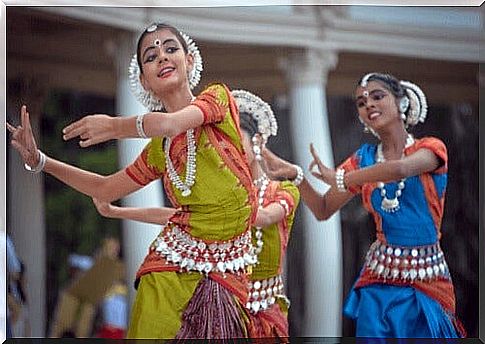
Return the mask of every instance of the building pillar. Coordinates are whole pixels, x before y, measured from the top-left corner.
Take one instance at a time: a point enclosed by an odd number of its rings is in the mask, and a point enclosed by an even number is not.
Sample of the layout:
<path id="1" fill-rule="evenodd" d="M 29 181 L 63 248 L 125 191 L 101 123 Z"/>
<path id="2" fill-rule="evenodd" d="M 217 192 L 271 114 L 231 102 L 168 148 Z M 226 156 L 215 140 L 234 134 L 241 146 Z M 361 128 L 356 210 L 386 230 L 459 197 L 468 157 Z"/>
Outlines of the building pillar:
<path id="1" fill-rule="evenodd" d="M 44 173 L 32 174 L 24 169 L 24 163 L 20 155 L 8 144 L 9 156 L 7 168 L 9 173 L 8 182 L 8 220 L 7 231 L 10 235 L 20 259 L 25 265 L 26 290 L 28 305 L 28 316 L 30 324 L 32 337 L 44 337 L 46 332 L 46 268 L 46 237 L 44 207 Z M 9 94 L 7 107 L 8 117 L 16 125 L 20 125 L 20 108 L 22 104 L 26 104 L 30 115 L 31 124 L 38 147 L 42 150 L 42 144 L 40 132 L 41 113 L 46 95 L 46 87 L 42 85 L 35 79 L 23 79 L 18 81 L 15 94 Z"/>
<path id="2" fill-rule="evenodd" d="M 303 167 L 306 176 L 314 187 L 322 193 L 326 191 L 328 187 L 322 182 L 312 177 L 307 169 L 312 160 L 309 145 L 313 143 L 323 163 L 330 167 L 334 166 L 330 132 L 328 121 L 325 89 L 328 71 L 336 66 L 337 58 L 337 53 L 308 50 L 307 51 L 295 53 L 282 60 L 281 66 L 286 72 L 289 89 L 290 115 L 289 119 L 295 162 Z M 318 222 L 307 206 L 301 207 L 305 247 L 304 259 L 305 279 L 304 288 L 305 298 L 304 317 L 302 333 L 295 335 L 309 337 L 336 337 L 341 336 L 342 284 L 342 258 L 340 218 L 338 213 L 325 222 Z"/>

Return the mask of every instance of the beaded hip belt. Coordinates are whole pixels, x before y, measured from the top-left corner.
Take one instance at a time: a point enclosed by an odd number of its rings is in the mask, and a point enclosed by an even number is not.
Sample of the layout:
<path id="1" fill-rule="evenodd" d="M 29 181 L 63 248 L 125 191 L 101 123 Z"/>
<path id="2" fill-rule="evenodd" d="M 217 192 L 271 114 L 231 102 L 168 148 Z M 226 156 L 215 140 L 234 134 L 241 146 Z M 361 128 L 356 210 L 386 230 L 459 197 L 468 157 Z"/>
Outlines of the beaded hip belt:
<path id="1" fill-rule="evenodd" d="M 396 246 L 382 243 L 378 240 L 371 245 L 366 257 L 365 269 L 369 270 L 375 275 L 380 278 L 394 280 L 408 281 L 412 282 L 417 281 L 430 281 L 439 277 L 449 279 L 450 277 L 448 267 L 444 258 L 444 255 L 438 243 L 432 245 L 426 246 L 409 247 L 405 246 Z"/>
<path id="2" fill-rule="evenodd" d="M 246 306 L 251 312 L 256 313 L 261 310 L 262 311 L 267 309 L 276 302 L 276 296 L 284 296 L 283 291 L 284 290 L 282 277 L 279 275 L 268 279 L 252 281 L 249 284 L 249 298 Z"/>
<path id="3" fill-rule="evenodd" d="M 150 250 L 163 257 L 169 262 L 180 267 L 181 271 L 196 271 L 207 274 L 211 272 L 232 273 L 245 272 L 246 266 L 253 265 L 257 262 L 257 258 L 254 253 L 254 249 L 251 243 L 251 233 L 250 229 L 234 239 L 223 241 L 208 243 L 198 238 L 193 237 L 188 233 L 175 225 L 174 227 L 167 226 L 159 235 L 152 244 Z"/>

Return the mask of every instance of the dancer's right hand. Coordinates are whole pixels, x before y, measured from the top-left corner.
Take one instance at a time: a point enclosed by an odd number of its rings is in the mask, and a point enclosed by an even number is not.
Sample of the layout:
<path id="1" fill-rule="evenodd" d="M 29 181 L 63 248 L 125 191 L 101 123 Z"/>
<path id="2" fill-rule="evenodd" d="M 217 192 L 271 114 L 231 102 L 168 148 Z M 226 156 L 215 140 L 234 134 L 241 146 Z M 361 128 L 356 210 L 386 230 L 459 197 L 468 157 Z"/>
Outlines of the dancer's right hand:
<path id="1" fill-rule="evenodd" d="M 63 140 L 69 140 L 78 137 L 80 138 L 79 145 L 82 147 L 87 147 L 117 138 L 116 129 L 117 118 L 103 114 L 95 114 L 86 116 L 81 119 L 70 124 L 63 129 Z"/>
<path id="2" fill-rule="evenodd" d="M 92 199 L 95 206 L 100 215 L 104 216 L 105 217 L 110 217 L 112 214 L 114 206 L 110 203 L 105 201 L 102 201 L 98 199 L 93 197 Z"/>
<path id="3" fill-rule="evenodd" d="M 28 114 L 25 104 L 21 108 L 20 118 L 22 124 L 16 127 L 7 122 L 7 128 L 12 135 L 11 144 L 20 154 L 25 163 L 31 167 L 34 167 L 38 165 L 40 160 L 40 154 L 38 150 L 32 130 L 30 122 L 29 113 Z"/>
<path id="4" fill-rule="evenodd" d="M 297 167 L 293 164 L 279 157 L 265 147 L 264 147 L 262 151 L 262 155 L 264 159 L 262 161 L 262 166 L 269 178 L 277 180 L 280 179 L 287 179 L 292 180 L 296 178 L 297 174 Z"/>

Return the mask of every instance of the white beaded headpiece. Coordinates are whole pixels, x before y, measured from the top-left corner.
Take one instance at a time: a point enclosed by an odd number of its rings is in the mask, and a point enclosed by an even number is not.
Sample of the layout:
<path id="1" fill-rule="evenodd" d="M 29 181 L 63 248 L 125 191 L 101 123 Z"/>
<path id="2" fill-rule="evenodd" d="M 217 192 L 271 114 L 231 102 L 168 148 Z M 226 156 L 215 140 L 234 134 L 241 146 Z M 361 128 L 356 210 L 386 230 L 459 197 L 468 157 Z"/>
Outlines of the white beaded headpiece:
<path id="1" fill-rule="evenodd" d="M 426 119 L 428 107 L 426 97 L 420 87 L 410 82 L 406 81 L 400 81 L 400 83 L 404 88 L 409 99 L 409 108 L 405 123 L 407 128 L 409 126 L 414 126 L 420 122 L 423 123 Z"/>
<path id="2" fill-rule="evenodd" d="M 367 87 L 368 81 L 369 78 L 375 74 L 376 74 L 374 71 L 373 73 L 369 73 L 364 76 L 361 81 L 360 86 L 363 87 Z"/>
<path id="3" fill-rule="evenodd" d="M 163 105 L 160 100 L 156 98 L 148 91 L 144 89 L 140 81 L 140 70 L 137 59 L 137 55 L 134 53 L 129 66 L 129 71 L 130 89 L 138 101 L 150 111 L 163 110 Z M 191 90 L 195 88 L 200 81 L 203 68 L 203 61 L 199 50 L 192 38 L 190 38 L 187 34 L 180 32 L 188 47 L 188 53 L 192 55 L 194 59 L 194 64 L 189 76 L 189 85 Z M 146 29 L 147 32 L 152 32 L 156 31 L 157 27 L 155 24 Z"/>
<path id="4" fill-rule="evenodd" d="M 258 127 L 258 131 L 262 136 L 265 142 L 266 142 L 269 136 L 276 136 L 278 127 L 276 119 L 270 105 L 254 94 L 245 90 L 234 90 L 231 92 L 235 100 L 240 113 L 246 113 L 251 115 L 256 122 Z"/>

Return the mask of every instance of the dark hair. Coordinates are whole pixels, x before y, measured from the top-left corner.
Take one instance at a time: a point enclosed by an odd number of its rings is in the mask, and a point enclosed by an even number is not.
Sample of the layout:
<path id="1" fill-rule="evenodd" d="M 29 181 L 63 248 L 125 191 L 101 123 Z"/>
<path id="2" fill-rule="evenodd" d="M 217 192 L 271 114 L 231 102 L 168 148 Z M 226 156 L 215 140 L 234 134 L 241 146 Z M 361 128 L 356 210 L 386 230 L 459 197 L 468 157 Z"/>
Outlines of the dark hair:
<path id="1" fill-rule="evenodd" d="M 404 87 L 400 83 L 400 82 L 397 78 L 390 74 L 378 73 L 373 73 L 367 80 L 368 82 L 373 81 L 377 81 L 381 83 L 387 89 L 398 99 L 404 97 L 406 94 Z M 363 77 L 357 82 L 359 87 L 362 82 Z"/>
<path id="2" fill-rule="evenodd" d="M 253 137 L 257 132 L 258 134 L 258 127 L 256 122 L 253 118 L 252 115 L 246 112 L 240 112 L 240 126 L 242 130 L 246 131 L 249 135 L 251 137 Z"/>
<path id="3" fill-rule="evenodd" d="M 153 23 L 146 28 L 142 33 L 139 38 L 137 44 L 137 59 L 138 65 L 140 69 L 140 73 L 143 73 L 141 59 L 141 44 L 145 36 L 150 33 L 165 29 L 169 31 L 174 34 L 181 45 L 186 55 L 188 52 L 188 47 L 186 42 L 179 30 L 173 26 L 168 24 L 162 23 Z M 148 32 L 147 29 L 152 27 L 156 26 L 155 30 Z"/>

